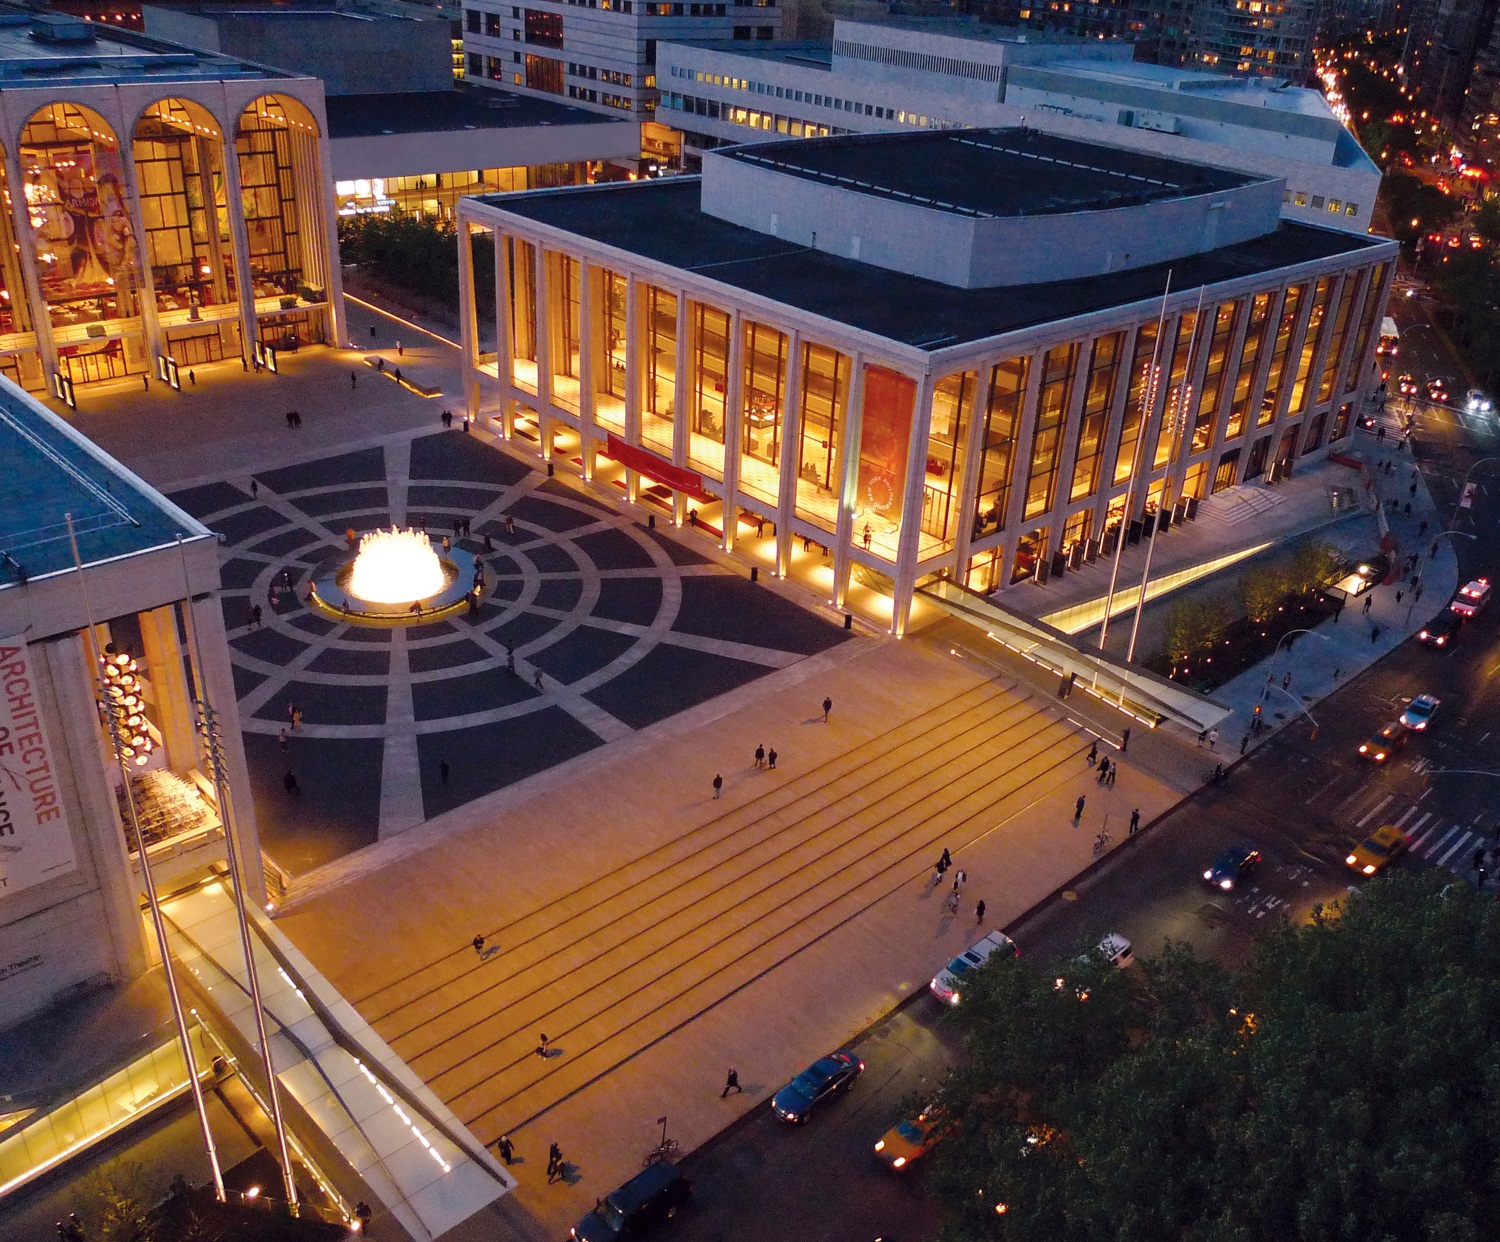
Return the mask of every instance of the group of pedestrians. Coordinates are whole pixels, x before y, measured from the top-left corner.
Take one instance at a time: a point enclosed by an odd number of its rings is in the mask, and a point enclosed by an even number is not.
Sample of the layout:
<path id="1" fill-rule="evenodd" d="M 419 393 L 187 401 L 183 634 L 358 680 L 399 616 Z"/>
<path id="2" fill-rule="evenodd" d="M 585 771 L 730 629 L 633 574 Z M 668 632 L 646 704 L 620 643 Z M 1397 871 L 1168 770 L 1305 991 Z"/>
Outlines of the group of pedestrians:
<path id="1" fill-rule="evenodd" d="M 967 872 L 962 868 L 953 868 L 953 861 L 950 850 L 945 847 L 935 866 L 930 887 L 935 888 L 941 885 L 949 870 L 954 869 L 954 877 L 944 902 L 946 912 L 950 915 L 956 915 L 961 905 L 963 890 L 967 880 Z M 983 923 L 986 909 L 986 901 L 980 900 L 975 905 L 976 925 Z"/>

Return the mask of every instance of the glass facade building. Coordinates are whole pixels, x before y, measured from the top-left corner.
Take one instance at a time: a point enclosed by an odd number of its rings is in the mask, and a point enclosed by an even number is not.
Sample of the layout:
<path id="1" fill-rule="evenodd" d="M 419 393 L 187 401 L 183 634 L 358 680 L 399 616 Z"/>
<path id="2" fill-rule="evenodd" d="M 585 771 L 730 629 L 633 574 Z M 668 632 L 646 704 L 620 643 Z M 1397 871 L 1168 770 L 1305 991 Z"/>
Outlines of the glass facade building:
<path id="1" fill-rule="evenodd" d="M 786 217 L 753 248 L 742 225 L 723 223 L 708 210 L 713 169 L 703 180 L 461 203 L 461 228 L 498 240 L 499 341 L 481 341 L 473 321 L 473 270 L 464 273 L 468 410 L 514 443 L 679 522 L 711 529 L 729 552 L 752 531 L 775 530 L 774 572 L 803 577 L 841 607 L 855 582 L 871 583 L 888 595 L 891 630 L 903 632 L 916 584 L 938 574 L 983 593 L 1029 578 L 1043 584 L 1137 536 L 1146 520 L 1186 520 L 1208 494 L 1258 479 L 1278 479 L 1347 436 L 1370 381 L 1373 339 L 1394 271 L 1394 243 L 1275 220 L 1280 186 L 1270 183 L 1270 223 L 1259 236 L 1182 259 L 1164 303 L 1167 263 L 1106 278 L 958 290 L 849 256 L 887 244 L 867 233 L 846 243 L 828 216 L 830 262 L 815 231 L 812 248 L 791 248 Z M 677 240 L 648 242 L 638 228 L 642 220 Z M 855 140 L 873 151 L 895 137 Z"/>

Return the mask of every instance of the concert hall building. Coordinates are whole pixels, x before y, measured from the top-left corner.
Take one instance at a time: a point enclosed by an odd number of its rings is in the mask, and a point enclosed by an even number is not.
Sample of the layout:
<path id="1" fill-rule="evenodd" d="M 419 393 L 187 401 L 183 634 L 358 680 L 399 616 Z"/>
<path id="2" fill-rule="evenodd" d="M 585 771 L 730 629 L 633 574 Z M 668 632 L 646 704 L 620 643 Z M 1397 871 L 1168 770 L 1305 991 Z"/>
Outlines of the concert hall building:
<path id="1" fill-rule="evenodd" d="M 464 199 L 458 208 L 462 237 L 495 239 L 497 330 L 476 321 L 472 261 L 462 265 L 467 410 L 510 441 L 628 501 L 713 531 L 726 549 L 811 586 L 833 605 L 857 607 L 904 633 L 916 585 L 939 574 L 978 592 L 1067 573 L 1149 528 L 1192 519 L 1203 497 L 1253 480 L 1278 479 L 1348 437 L 1371 380 L 1375 335 L 1396 265 L 1393 241 L 1281 219 L 1284 181 L 1014 128 L 845 135 L 707 151 L 701 177 Z"/>

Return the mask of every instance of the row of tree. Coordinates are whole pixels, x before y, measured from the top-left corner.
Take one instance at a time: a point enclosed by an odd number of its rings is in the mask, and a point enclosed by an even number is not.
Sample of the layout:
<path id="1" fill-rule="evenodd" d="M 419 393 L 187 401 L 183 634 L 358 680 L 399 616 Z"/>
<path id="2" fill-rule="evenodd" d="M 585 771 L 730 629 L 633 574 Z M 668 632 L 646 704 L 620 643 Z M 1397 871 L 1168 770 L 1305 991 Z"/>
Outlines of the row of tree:
<path id="1" fill-rule="evenodd" d="M 341 263 L 355 265 L 374 278 L 450 307 L 456 315 L 459 303 L 458 231 L 448 222 L 394 213 L 340 217 L 339 242 Z M 473 239 L 475 280 L 481 315 L 493 314 L 494 250 L 492 238 L 483 235 Z"/>
<path id="2" fill-rule="evenodd" d="M 952 1129 L 936 1151 L 930 1177 L 947 1204 L 945 1242 L 1169 1242 L 1475 1242 L 1500 1236 L 1500 1064 L 1500 904 L 1445 872 L 1431 869 L 1384 878 L 1307 924 L 1262 932 L 1252 964 L 1228 970 L 1178 945 L 1123 972 L 1100 960 L 1042 973 L 1025 958 L 992 962 L 972 977 L 953 1016 L 963 1031 L 968 1055 L 940 1092 Z"/>

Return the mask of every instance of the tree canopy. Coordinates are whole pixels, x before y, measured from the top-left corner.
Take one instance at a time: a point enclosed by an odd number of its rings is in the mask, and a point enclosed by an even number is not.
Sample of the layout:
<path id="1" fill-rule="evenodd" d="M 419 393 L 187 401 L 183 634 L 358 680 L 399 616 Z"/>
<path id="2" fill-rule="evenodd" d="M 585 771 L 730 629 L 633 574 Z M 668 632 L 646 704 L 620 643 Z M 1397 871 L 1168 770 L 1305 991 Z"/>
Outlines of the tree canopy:
<path id="1" fill-rule="evenodd" d="M 992 961 L 972 978 L 953 1017 L 965 1034 L 968 1054 L 940 1095 L 954 1128 L 934 1156 L 931 1180 L 947 1203 L 946 1242 L 1163 1242 L 1172 1238 L 1219 1242 L 1472 1242 L 1500 1236 L 1500 1069 L 1492 1052 L 1500 1039 L 1500 904 L 1440 870 L 1399 873 L 1372 883 L 1338 912 L 1318 912 L 1311 923 L 1262 932 L 1252 964 L 1229 971 L 1177 945 L 1122 972 L 1099 960 L 1044 975 L 1025 958 Z"/>

